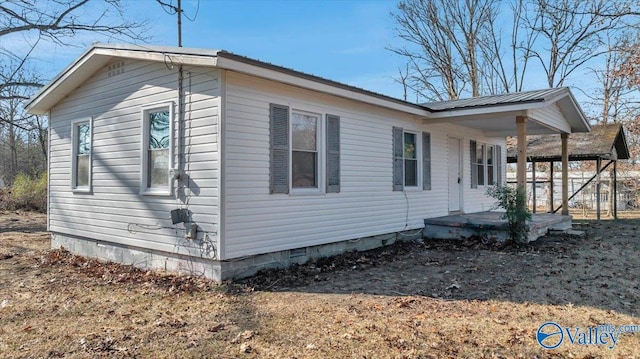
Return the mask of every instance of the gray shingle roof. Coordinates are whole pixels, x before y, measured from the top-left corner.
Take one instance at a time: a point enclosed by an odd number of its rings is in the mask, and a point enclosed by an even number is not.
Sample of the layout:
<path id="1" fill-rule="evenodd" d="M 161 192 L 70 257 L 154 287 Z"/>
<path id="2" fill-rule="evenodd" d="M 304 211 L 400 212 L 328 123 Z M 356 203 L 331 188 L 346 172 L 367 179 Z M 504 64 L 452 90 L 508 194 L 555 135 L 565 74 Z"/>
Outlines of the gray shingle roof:
<path id="1" fill-rule="evenodd" d="M 615 149 L 617 155 L 617 159 L 629 159 L 629 152 L 623 126 L 617 122 L 613 124 L 599 125 L 593 125 L 590 133 L 574 133 L 570 135 L 568 140 L 569 160 L 575 161 L 584 160 L 594 160 L 598 158 L 611 158 Z M 560 135 L 531 135 L 527 137 L 527 157 L 528 161 L 561 161 L 561 140 Z M 517 142 L 516 137 L 512 137 L 507 140 L 507 150 L 508 162 L 516 162 Z"/>

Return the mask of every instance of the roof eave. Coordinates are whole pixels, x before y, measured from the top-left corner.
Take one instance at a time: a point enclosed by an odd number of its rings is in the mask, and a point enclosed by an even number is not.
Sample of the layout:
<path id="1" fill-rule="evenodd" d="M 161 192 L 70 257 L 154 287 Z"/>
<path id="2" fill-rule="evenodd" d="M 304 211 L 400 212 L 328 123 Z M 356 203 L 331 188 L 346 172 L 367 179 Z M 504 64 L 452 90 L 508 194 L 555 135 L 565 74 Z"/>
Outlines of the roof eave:
<path id="1" fill-rule="evenodd" d="M 39 115 L 45 114 L 63 98 L 96 72 L 100 68 L 104 66 L 113 58 L 120 57 L 157 62 L 165 62 L 167 66 L 184 65 L 216 66 L 216 51 L 206 51 L 202 54 L 187 51 L 181 52 L 165 52 L 171 48 L 155 47 L 153 51 L 139 45 L 120 45 L 102 44 L 96 43 L 62 71 L 51 81 L 37 92 L 27 103 L 25 107 L 28 113 Z"/>
<path id="2" fill-rule="evenodd" d="M 566 95 L 559 98 L 555 99 L 559 104 L 561 110 L 564 114 L 570 124 L 572 133 L 583 132 L 591 132 L 591 127 L 588 120 L 585 115 L 569 88 L 563 88 L 566 89 Z"/>
<path id="3" fill-rule="evenodd" d="M 34 114 L 45 114 L 68 94 L 89 78 L 100 68 L 104 66 L 113 58 L 119 57 L 146 61 L 163 62 L 170 67 L 176 65 L 187 65 L 213 67 L 236 71 L 318 91 L 391 109 L 405 112 L 425 118 L 430 117 L 431 113 L 427 107 L 405 101 L 352 86 L 241 56 L 224 51 L 152 46 L 101 44 L 97 43 L 86 51 L 29 100 L 26 107 L 28 112 Z"/>
<path id="4" fill-rule="evenodd" d="M 73 81 L 75 70 L 81 67 L 89 61 L 90 55 L 94 50 L 93 46 L 87 50 L 73 62 L 60 72 L 54 79 L 44 86 L 34 95 L 29 99 L 25 106 L 27 113 L 38 115 L 46 114 L 48 110 L 52 107 L 49 103 L 55 101 L 47 101 L 52 95 L 63 83 L 67 83 L 69 81 Z"/>
<path id="5" fill-rule="evenodd" d="M 431 115 L 431 118 L 445 118 L 480 115 L 487 113 L 500 113 L 511 112 L 526 111 L 532 109 L 544 107 L 544 102 L 541 100 L 531 100 L 529 101 L 524 101 L 517 103 L 503 103 L 487 105 L 467 107 L 454 109 L 447 109 L 434 111 Z"/>
<path id="6" fill-rule="evenodd" d="M 224 51 L 219 51 L 218 56 L 217 67 L 223 69 L 234 71 L 282 83 L 326 93 L 337 96 L 408 113 L 419 116 L 423 118 L 429 118 L 433 115 L 428 107 L 423 106 L 353 86 L 279 66 L 238 55 Z"/>

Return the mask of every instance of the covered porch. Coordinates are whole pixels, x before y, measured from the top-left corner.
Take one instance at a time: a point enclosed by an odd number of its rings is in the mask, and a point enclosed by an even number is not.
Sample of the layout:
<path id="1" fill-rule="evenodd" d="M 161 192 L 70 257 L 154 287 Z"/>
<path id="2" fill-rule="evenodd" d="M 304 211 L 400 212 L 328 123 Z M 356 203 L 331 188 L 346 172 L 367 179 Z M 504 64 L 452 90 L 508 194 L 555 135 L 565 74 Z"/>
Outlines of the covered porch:
<path id="1" fill-rule="evenodd" d="M 516 185 L 526 191 L 527 181 L 527 135 L 560 135 L 560 160 L 562 164 L 562 215 L 569 215 L 568 197 L 568 164 L 569 160 L 568 141 L 571 133 L 590 132 L 591 128 L 587 119 L 568 87 L 505 94 L 423 104 L 431 110 L 432 114 L 426 121 L 430 123 L 451 123 L 482 131 L 486 137 L 505 139 L 510 136 L 516 139 L 516 150 L 513 158 L 517 164 Z"/>
<path id="2" fill-rule="evenodd" d="M 504 144 L 507 137 L 515 138 L 515 152 L 512 158 L 517 164 L 516 185 L 526 192 L 527 182 L 527 150 L 528 136 L 535 135 L 540 136 L 557 135 L 560 139 L 558 146 L 562 168 L 562 208 L 561 215 L 547 214 L 537 214 L 531 219 L 529 240 L 534 240 L 549 230 L 565 230 L 571 228 L 568 200 L 568 167 L 569 157 L 568 144 L 571 133 L 589 132 L 591 128 L 588 121 L 569 88 L 556 88 L 466 99 L 424 104 L 432 110 L 432 116 L 425 121 L 432 123 L 452 123 L 480 131 L 488 138 L 499 138 Z M 477 236 L 504 239 L 508 236 L 507 224 L 499 212 L 482 212 L 478 213 L 450 212 L 449 216 L 425 219 L 424 238 L 455 238 Z M 464 167 L 459 176 L 468 176 Z M 500 164 L 506 163 L 506 158 L 499 158 Z M 467 153 L 470 163 L 475 156 Z M 497 184 L 503 183 L 499 177 Z"/>

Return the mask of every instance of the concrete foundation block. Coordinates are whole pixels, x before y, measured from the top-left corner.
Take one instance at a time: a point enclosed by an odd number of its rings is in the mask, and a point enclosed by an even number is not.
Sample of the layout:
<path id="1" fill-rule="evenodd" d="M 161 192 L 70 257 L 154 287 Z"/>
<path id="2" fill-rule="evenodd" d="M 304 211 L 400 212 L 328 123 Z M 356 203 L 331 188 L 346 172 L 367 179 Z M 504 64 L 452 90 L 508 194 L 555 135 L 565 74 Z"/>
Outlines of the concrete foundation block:
<path id="1" fill-rule="evenodd" d="M 333 256 L 350 251 L 364 251 L 392 244 L 397 240 L 420 240 L 422 232 L 418 229 L 400 232 L 373 236 L 295 249 L 279 251 L 241 258 L 222 261 L 200 256 L 200 250 L 194 247 L 182 246 L 179 253 L 170 253 L 112 243 L 58 233 L 52 235 L 52 248 L 64 247 L 71 252 L 80 255 L 134 266 L 146 270 L 150 269 L 195 276 L 203 276 L 219 282 L 228 279 L 236 279 L 251 276 L 264 269 L 283 269 L 295 264 L 302 264 L 314 259 Z"/>

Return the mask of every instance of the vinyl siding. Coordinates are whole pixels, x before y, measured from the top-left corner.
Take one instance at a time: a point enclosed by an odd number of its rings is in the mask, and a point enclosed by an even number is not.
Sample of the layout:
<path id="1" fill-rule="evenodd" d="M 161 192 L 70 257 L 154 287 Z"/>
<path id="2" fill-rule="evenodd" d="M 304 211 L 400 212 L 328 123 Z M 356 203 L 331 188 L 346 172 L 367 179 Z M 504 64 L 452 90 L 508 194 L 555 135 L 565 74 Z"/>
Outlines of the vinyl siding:
<path id="1" fill-rule="evenodd" d="M 183 145 L 187 163 L 185 169 L 189 179 L 189 189 L 177 191 L 175 181 L 173 186 L 174 196 L 140 196 L 141 108 L 153 104 L 173 102 L 176 114 L 178 110 L 178 68 L 168 69 L 166 64 L 126 60 L 124 64 L 124 73 L 110 77 L 106 66 L 70 94 L 50 112 L 50 209 L 49 213 L 50 231 L 167 252 L 197 255 L 201 252 L 197 242 L 184 239 L 184 224 L 173 225 L 170 218 L 170 210 L 186 206 L 192 213 L 192 219 L 199 225 L 199 240 L 206 234 L 219 249 L 218 232 L 220 219 L 219 210 L 219 166 L 218 131 L 220 100 L 220 71 L 200 68 L 185 68 L 185 116 Z M 71 122 L 93 117 L 92 155 L 92 193 L 74 193 L 71 189 Z M 177 113 L 174 117 L 174 168 L 179 161 Z"/>
<path id="2" fill-rule="evenodd" d="M 571 132 L 571 129 L 560 109 L 556 102 L 550 105 L 543 108 L 531 110 L 530 117 L 531 117 L 549 127 L 553 128 L 569 133 Z"/>
<path id="3" fill-rule="evenodd" d="M 474 138 L 481 142 L 503 144 L 504 140 L 482 138 L 481 132 L 458 126 L 443 124 L 430 125 L 411 115 L 297 88 L 228 71 L 225 83 L 225 185 L 224 238 L 223 259 L 321 244 L 423 227 L 423 218 L 448 215 L 448 136 L 460 138 L 466 143 L 465 151 L 464 172 L 469 167 L 468 138 Z M 269 194 L 269 107 L 271 103 L 288 106 L 292 109 L 324 115 L 328 114 L 340 116 L 340 164 L 341 168 L 340 193 L 298 194 Z M 421 186 L 400 191 L 392 192 L 392 129 L 394 125 L 419 134 L 423 131 L 431 133 L 432 191 L 423 191 Z M 465 193 L 465 210 L 487 210 L 492 202 L 484 196 L 484 189 L 479 189 L 468 198 Z M 465 192 L 471 184 L 465 175 Z"/>

